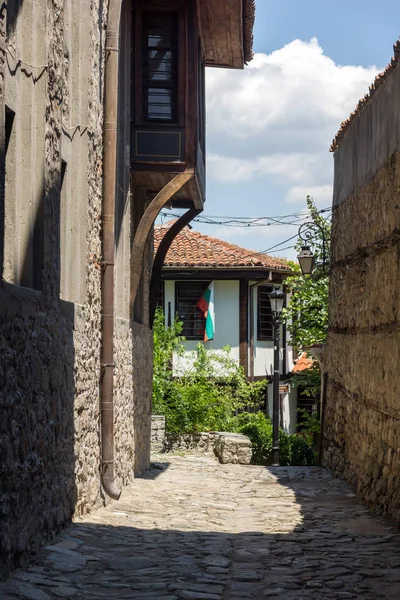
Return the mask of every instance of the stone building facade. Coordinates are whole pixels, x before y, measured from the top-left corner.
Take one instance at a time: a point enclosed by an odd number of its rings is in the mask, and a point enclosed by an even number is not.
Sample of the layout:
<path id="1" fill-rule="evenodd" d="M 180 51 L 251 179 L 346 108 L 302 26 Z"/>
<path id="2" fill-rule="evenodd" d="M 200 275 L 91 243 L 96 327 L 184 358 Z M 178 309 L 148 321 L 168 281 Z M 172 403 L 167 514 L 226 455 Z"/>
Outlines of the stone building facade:
<path id="1" fill-rule="evenodd" d="M 400 244 L 400 204 L 399 200 L 400 178 L 400 70 L 399 66 L 400 46 L 397 42 L 394 57 L 384 73 L 379 76 L 348 121 L 344 122 L 332 146 L 335 166 L 332 237 L 332 258 L 329 305 L 330 321 L 326 361 L 327 387 L 323 444 L 325 464 L 354 484 L 367 503 L 400 522 L 400 397 L 398 391 L 400 383 Z"/>
<path id="2" fill-rule="evenodd" d="M 104 502 L 106 494 L 117 499 L 122 488 L 149 466 L 150 450 L 152 369 L 152 307 L 157 296 L 162 251 L 153 262 L 153 223 L 164 204 L 188 210 L 182 217 L 186 223 L 202 210 L 205 197 L 205 169 L 204 72 L 206 65 L 241 69 L 252 57 L 252 31 L 255 0 L 24 0 L 4 1 L 0 8 L 0 500 L 0 578 L 19 565 L 74 514 L 81 515 Z"/>
<path id="3" fill-rule="evenodd" d="M 68 521 L 73 513 L 82 514 L 101 504 L 103 497 L 100 481 L 100 410 L 99 401 L 101 321 L 101 216 L 103 160 L 103 99 L 107 3 L 102 0 L 20 0 L 3 4 L 1 11 L 0 100 L 2 147 L 0 170 L 1 218 L 0 365 L 0 575 L 17 566 L 50 535 Z M 152 358 L 152 336 L 144 303 L 140 322 L 130 323 L 129 307 L 130 205 L 136 191 L 130 188 L 129 164 L 121 154 L 127 146 L 127 127 L 121 118 L 119 134 L 118 185 L 116 224 L 116 273 L 114 407 L 115 476 L 118 486 L 124 486 L 149 465 Z M 148 248 L 142 290 L 149 289 L 152 248 Z M 121 68 L 121 105 L 123 105 L 127 73 Z"/>

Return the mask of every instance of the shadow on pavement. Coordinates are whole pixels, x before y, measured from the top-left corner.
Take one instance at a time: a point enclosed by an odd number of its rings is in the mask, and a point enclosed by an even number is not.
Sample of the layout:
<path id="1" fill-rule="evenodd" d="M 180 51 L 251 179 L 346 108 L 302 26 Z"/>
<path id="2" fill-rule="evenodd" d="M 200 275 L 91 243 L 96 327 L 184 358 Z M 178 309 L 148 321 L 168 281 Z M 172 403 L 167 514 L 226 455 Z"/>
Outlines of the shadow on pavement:
<path id="1" fill-rule="evenodd" d="M 94 515 L 89 520 L 102 522 L 74 523 L 61 538 L 36 557 L 28 571 L 20 572 L 0 591 L 1 600 L 20 598 L 38 598 L 42 600 L 64 597 L 81 600 L 102 598 L 172 600 L 234 600 L 244 598 L 319 599 L 398 600 L 400 585 L 400 535 L 384 520 L 373 519 L 347 486 L 320 468 L 250 468 L 255 475 L 237 489 L 234 510 L 229 500 L 212 502 L 205 483 L 203 497 L 182 496 L 182 490 L 164 506 L 169 491 L 164 488 L 164 504 L 158 504 L 156 488 L 152 501 L 139 495 L 137 504 L 129 498 L 121 503 L 112 503 L 101 517 Z M 146 522 L 144 527 L 132 527 L 123 524 L 136 516 Z M 152 480 L 158 469 L 153 469 L 144 477 Z M 221 487 L 229 470 L 223 467 Z M 167 527 L 157 526 L 163 521 Z"/>

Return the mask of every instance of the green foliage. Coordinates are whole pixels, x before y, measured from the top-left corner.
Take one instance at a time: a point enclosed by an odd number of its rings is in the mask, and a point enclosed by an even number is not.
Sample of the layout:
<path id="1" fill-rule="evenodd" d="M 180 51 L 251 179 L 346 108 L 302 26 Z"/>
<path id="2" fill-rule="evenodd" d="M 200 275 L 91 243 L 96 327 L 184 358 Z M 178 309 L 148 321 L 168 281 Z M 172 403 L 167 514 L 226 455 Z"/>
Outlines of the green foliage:
<path id="1" fill-rule="evenodd" d="M 251 439 L 253 448 L 253 463 L 261 465 L 271 464 L 272 444 L 272 425 L 270 419 L 258 409 L 265 404 L 267 381 L 249 383 L 242 368 L 231 358 L 229 346 L 220 352 L 206 351 L 203 344 L 199 343 L 196 350 L 196 357 L 191 367 L 186 369 L 179 377 L 172 377 L 172 356 L 182 356 L 184 351 L 183 343 L 184 339 L 180 335 L 183 326 L 177 320 L 171 328 L 165 328 L 163 310 L 157 310 L 154 327 L 154 369 L 153 392 L 153 412 L 165 415 L 167 431 L 175 434 L 192 433 L 203 431 L 229 431 L 243 433 Z M 294 435 L 288 435 L 281 429 L 279 433 L 281 465 L 307 465 L 315 464 L 315 453 L 305 440 Z M 243 412 L 250 409 L 256 412 Z"/>
<path id="2" fill-rule="evenodd" d="M 228 430 L 246 435 L 251 440 L 253 453 L 252 460 L 253 464 L 262 465 L 270 465 L 272 461 L 272 455 L 273 433 L 271 420 L 262 412 L 254 413 L 243 413 L 231 419 L 228 426 Z M 280 464 L 286 466 L 291 465 L 310 466 L 316 464 L 316 455 L 313 449 L 305 439 L 294 434 L 288 435 L 280 428 L 279 433 L 280 455 Z"/>
<path id="3" fill-rule="evenodd" d="M 162 410 L 165 397 L 169 395 L 172 383 L 171 372 L 171 367 L 173 354 L 182 355 L 184 350 L 183 343 L 184 338 L 180 336 L 182 329 L 182 323 L 176 319 L 172 327 L 166 328 L 164 313 L 162 309 L 158 307 L 155 317 L 153 333 L 153 380 L 152 409 L 155 414 L 163 414 Z"/>
<path id="4" fill-rule="evenodd" d="M 321 375 L 320 368 L 317 362 L 313 362 L 313 366 L 297 374 L 292 380 L 292 385 L 295 387 L 301 387 L 303 395 L 313 398 L 319 393 L 321 384 Z"/>
<path id="5" fill-rule="evenodd" d="M 303 276 L 299 266 L 295 263 L 290 263 L 295 274 L 285 281 L 291 292 L 291 297 L 287 308 L 283 311 L 282 318 L 286 321 L 292 344 L 296 349 L 301 350 L 314 344 L 325 342 L 328 324 L 328 271 L 330 259 L 330 222 L 320 215 L 311 197 L 307 196 L 307 205 L 310 212 L 310 220 L 317 225 L 313 231 L 312 248 L 316 259 L 316 263 L 313 274 Z M 326 266 L 325 271 L 322 263 L 324 246 L 323 239 L 325 237 L 325 254 Z M 300 239 L 296 246 L 297 251 L 301 249 L 303 243 Z"/>
<path id="6" fill-rule="evenodd" d="M 165 329 L 163 312 L 157 311 L 154 327 L 154 369 L 153 392 L 153 413 L 166 415 L 166 431 L 177 434 L 216 430 L 224 430 L 231 417 L 241 410 L 259 405 L 264 401 L 266 384 L 262 382 L 249 384 L 243 370 L 230 355 L 230 348 L 226 347 L 219 352 L 206 350 L 201 342 L 197 346 L 195 359 L 192 366 L 187 366 L 180 375 L 172 378 L 172 356 L 183 355 L 184 349 L 180 335 L 182 328 L 180 322 L 175 322 L 173 327 Z"/>
<path id="7" fill-rule="evenodd" d="M 307 442 L 304 438 L 296 435 L 291 435 L 290 438 L 291 460 L 291 465 L 296 466 L 312 466 L 317 464 L 317 455 L 313 448 L 311 444 Z"/>
<path id="8" fill-rule="evenodd" d="M 315 435 L 320 433 L 321 429 L 320 420 L 314 415 L 310 415 L 306 409 L 298 409 L 297 413 L 298 412 L 301 417 L 301 422 L 300 426 L 301 430 L 301 433 L 308 444 L 313 445 L 315 437 Z"/>
<path id="9" fill-rule="evenodd" d="M 300 352 L 312 345 L 325 342 L 328 328 L 328 274 L 330 259 L 330 239 L 331 227 L 330 222 L 319 213 L 311 197 L 307 196 L 307 206 L 310 212 L 310 222 L 314 223 L 315 227 L 312 231 L 311 245 L 316 261 L 313 274 L 303 276 L 298 263 L 290 263 L 293 271 L 294 275 L 286 280 L 287 285 L 290 289 L 291 295 L 287 308 L 282 312 L 282 319 L 286 322 L 292 346 Z M 294 385 L 302 387 L 305 394 L 314 397 L 320 392 L 320 368 L 316 362 L 313 367 L 296 376 L 293 380 Z M 297 251 L 301 249 L 303 241 L 299 239 L 296 246 Z M 324 268 L 323 261 L 324 257 L 326 263 Z"/>

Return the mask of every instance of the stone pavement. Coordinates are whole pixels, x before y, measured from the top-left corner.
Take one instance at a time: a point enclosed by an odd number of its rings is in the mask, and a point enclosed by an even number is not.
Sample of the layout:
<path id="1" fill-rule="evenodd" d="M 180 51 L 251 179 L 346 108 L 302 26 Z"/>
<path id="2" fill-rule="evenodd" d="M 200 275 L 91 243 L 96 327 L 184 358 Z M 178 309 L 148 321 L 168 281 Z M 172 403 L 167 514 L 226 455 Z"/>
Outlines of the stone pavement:
<path id="1" fill-rule="evenodd" d="M 400 534 L 385 521 L 371 516 L 345 484 L 322 469 L 309 467 L 273 468 L 219 464 L 211 457 L 161 455 L 147 474 L 124 491 L 120 500 L 74 523 L 35 558 L 28 569 L 18 571 L 11 580 L 0 586 L 0 600 L 46 600 L 64 598 L 80 600 L 104 599 L 191 600 L 233 600 L 246 598 L 315 599 L 400 600 Z"/>

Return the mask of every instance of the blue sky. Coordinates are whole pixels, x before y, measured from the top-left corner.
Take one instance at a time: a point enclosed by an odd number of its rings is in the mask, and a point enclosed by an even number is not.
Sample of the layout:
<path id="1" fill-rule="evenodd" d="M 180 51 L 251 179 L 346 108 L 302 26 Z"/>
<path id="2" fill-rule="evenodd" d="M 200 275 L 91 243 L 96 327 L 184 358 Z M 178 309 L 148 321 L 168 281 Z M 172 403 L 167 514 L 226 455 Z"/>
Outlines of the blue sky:
<path id="1" fill-rule="evenodd" d="M 257 0 L 256 6 L 257 10 L 255 29 L 255 51 L 268 53 L 297 38 L 306 40 L 316 36 L 327 55 L 340 64 L 351 64 L 369 66 L 374 64 L 385 65 L 391 57 L 393 44 L 400 34 L 399 24 L 400 20 L 400 5 L 392 0 L 337 0 L 333 1 L 323 0 Z"/>
<path id="2" fill-rule="evenodd" d="M 204 214 L 212 216 L 272 216 L 293 214 L 306 210 L 305 196 L 310 193 L 320 209 L 330 207 L 332 195 L 333 161 L 329 146 L 342 120 L 346 119 L 377 74 L 389 61 L 392 55 L 392 47 L 399 34 L 396 26 L 400 21 L 400 5 L 389 1 L 356 0 L 328 2 L 323 0 L 257 0 L 254 48 L 256 56 L 244 71 L 207 69 L 207 198 Z M 266 250 L 296 234 L 296 224 L 274 225 L 257 228 L 239 228 L 220 225 L 194 224 L 195 228 L 205 233 L 257 251 Z M 295 254 L 288 242 L 275 249 L 274 255 L 293 258 Z"/>

